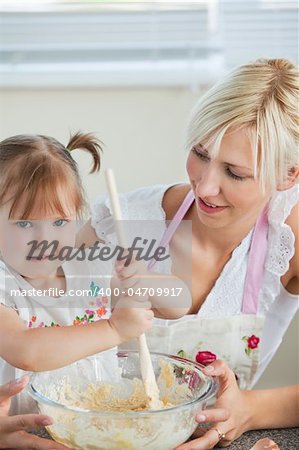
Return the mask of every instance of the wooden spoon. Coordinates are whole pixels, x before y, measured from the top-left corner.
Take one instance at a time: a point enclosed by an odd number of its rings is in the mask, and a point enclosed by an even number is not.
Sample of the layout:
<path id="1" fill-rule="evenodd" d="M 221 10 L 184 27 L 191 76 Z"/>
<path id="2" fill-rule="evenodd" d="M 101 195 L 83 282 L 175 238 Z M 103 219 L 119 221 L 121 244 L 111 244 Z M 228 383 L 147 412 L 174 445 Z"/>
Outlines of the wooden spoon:
<path id="1" fill-rule="evenodd" d="M 143 333 L 139 338 L 139 350 L 141 373 L 145 391 L 149 399 L 149 409 L 161 409 L 163 405 L 159 398 L 159 390 L 156 381 L 151 359 L 149 350 L 147 344 L 145 335 Z M 119 245 L 126 249 L 128 247 L 124 229 L 121 221 L 122 217 L 116 185 L 114 174 L 112 169 L 107 169 L 105 173 L 106 177 L 106 182 L 109 194 L 113 218 L 115 222 L 115 227 Z"/>

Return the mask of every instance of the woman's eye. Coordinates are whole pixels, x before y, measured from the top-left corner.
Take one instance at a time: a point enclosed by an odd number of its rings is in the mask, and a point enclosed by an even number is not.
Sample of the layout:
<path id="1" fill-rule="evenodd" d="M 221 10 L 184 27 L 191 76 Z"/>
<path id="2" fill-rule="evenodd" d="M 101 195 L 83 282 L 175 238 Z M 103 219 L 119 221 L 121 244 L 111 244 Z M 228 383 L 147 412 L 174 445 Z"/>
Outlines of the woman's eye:
<path id="1" fill-rule="evenodd" d="M 65 226 L 68 222 L 68 220 L 62 219 L 58 219 L 60 220 L 56 220 L 54 223 L 54 226 L 59 227 L 61 227 Z"/>
<path id="2" fill-rule="evenodd" d="M 16 222 L 16 225 L 21 228 L 30 228 L 32 225 L 33 224 L 29 221 L 20 221 Z"/>
<path id="3" fill-rule="evenodd" d="M 193 147 L 192 150 L 193 153 L 202 160 L 204 161 L 208 161 L 210 160 L 209 156 L 201 151 L 195 147 Z"/>
<path id="4" fill-rule="evenodd" d="M 227 172 L 229 176 L 235 180 L 239 181 L 243 181 L 247 178 L 246 177 L 242 177 L 237 175 L 234 173 L 228 168 L 227 167 Z"/>

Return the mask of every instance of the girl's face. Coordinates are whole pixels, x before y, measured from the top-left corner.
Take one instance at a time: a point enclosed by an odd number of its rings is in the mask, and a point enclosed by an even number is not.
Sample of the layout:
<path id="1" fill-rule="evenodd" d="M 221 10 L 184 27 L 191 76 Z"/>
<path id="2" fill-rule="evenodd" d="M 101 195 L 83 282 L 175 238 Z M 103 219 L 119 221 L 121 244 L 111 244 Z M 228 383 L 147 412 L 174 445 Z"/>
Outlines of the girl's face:
<path id="1" fill-rule="evenodd" d="M 235 131 L 228 131 L 222 140 L 218 155 L 214 158 L 210 157 L 209 150 L 199 144 L 193 147 L 187 160 L 187 170 L 192 188 L 195 196 L 197 213 L 201 222 L 210 228 L 220 228 L 232 225 L 236 226 L 251 222 L 256 219 L 262 209 L 270 198 L 270 189 L 266 188 L 264 194 L 261 190 L 258 179 L 254 178 L 254 159 L 251 144 L 245 129 Z"/>
<path id="2" fill-rule="evenodd" d="M 63 264 L 61 250 L 66 247 L 74 247 L 75 243 L 76 227 L 76 211 L 69 209 L 66 217 L 59 217 L 54 214 L 50 214 L 46 217 L 41 218 L 36 211 L 29 220 L 12 220 L 8 218 L 11 205 L 11 203 L 6 203 L 0 210 L 0 251 L 2 259 L 18 273 L 28 279 L 45 278 L 56 275 L 57 269 Z M 46 245 L 41 253 L 41 247 L 33 249 L 33 240 L 38 244 L 45 240 Z M 58 258 L 51 260 L 50 255 Z"/>

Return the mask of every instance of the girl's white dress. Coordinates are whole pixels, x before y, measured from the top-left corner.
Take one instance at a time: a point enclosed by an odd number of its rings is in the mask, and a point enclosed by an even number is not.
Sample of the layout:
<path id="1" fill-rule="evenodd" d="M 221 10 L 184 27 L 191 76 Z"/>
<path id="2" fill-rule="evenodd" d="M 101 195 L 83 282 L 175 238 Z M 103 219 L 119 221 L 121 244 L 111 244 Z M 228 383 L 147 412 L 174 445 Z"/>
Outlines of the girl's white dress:
<path id="1" fill-rule="evenodd" d="M 66 281 L 66 289 L 65 294 L 57 298 L 34 290 L 32 286 L 18 274 L 0 260 L 0 303 L 15 310 L 28 328 L 67 326 L 72 325 L 83 326 L 88 323 L 107 318 L 111 316 L 109 291 L 112 268 L 111 261 L 103 262 L 99 260 L 89 261 L 88 254 L 84 261 L 73 260 L 64 262 L 62 266 Z M 99 353 L 93 357 L 97 359 L 97 368 L 105 379 L 117 371 L 116 348 Z M 26 374 L 23 370 L 14 367 L 0 357 L 0 385 Z M 13 405 L 11 412 L 16 413 L 33 411 L 33 405 L 27 395 L 23 394 L 14 398 Z M 60 353 L 64 351 L 63 342 L 56 351 Z"/>

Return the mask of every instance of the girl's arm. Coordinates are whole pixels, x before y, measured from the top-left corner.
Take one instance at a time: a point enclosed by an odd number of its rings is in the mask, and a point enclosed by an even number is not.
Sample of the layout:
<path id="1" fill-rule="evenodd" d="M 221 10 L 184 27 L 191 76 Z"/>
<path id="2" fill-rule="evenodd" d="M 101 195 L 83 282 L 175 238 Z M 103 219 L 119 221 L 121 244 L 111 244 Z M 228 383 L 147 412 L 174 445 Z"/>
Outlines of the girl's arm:
<path id="1" fill-rule="evenodd" d="M 141 334 L 150 328 L 153 316 L 150 303 L 145 300 L 141 308 L 140 302 L 137 307 L 133 299 L 121 299 L 109 320 L 100 320 L 96 322 L 80 326 L 68 326 L 28 329 L 24 323 L 13 309 L 0 305 L 0 356 L 13 366 L 28 371 L 37 371 L 50 370 L 64 366 L 80 359 L 114 347 Z"/>

